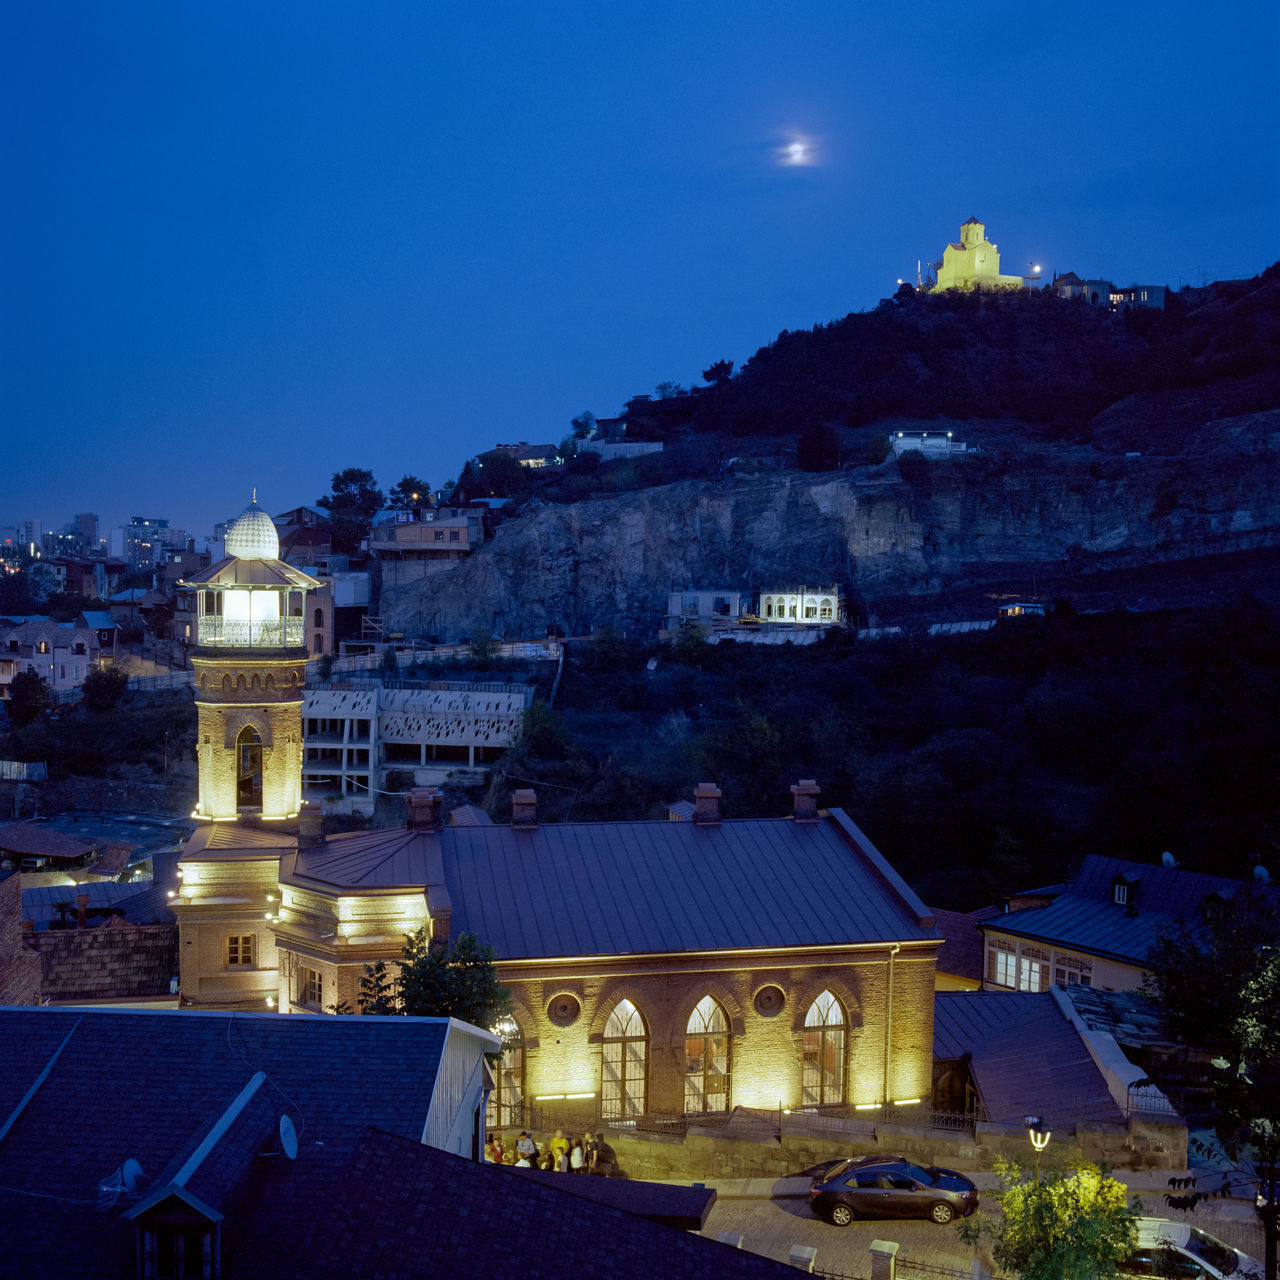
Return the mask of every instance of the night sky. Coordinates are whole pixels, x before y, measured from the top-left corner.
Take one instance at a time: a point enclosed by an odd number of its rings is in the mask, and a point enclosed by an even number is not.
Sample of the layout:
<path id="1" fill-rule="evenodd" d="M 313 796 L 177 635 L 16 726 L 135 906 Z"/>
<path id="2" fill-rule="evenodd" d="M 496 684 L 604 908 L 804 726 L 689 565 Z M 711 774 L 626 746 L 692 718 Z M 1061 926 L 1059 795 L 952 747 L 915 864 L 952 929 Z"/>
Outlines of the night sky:
<path id="1" fill-rule="evenodd" d="M 3 148 L 0 525 L 30 516 L 55 529 L 85 509 L 116 525 L 131 515 L 161 516 L 199 536 L 246 504 L 252 484 L 270 511 L 316 500 L 339 467 L 368 466 L 386 489 L 408 471 L 436 486 L 497 441 L 558 442 L 583 408 L 605 417 L 665 379 L 691 385 L 714 359 L 744 360 L 779 333 L 872 307 L 979 216 L 1014 275 L 1035 261 L 1054 271 L 1173 286 L 1258 273 L 1279 255 L 1280 5 L 1259 3 L 788 3 L 498 4 L 13 0 L 0 8 L 0 144 Z"/>

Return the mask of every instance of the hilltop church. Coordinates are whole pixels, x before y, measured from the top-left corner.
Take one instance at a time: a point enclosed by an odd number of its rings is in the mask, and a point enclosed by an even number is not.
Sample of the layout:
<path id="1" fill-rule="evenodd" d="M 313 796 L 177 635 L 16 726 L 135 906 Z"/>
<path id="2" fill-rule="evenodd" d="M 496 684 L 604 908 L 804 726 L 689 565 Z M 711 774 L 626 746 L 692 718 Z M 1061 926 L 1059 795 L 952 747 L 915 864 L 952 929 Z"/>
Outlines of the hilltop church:
<path id="1" fill-rule="evenodd" d="M 944 250 L 943 260 L 937 272 L 936 291 L 951 289 L 1005 289 L 1022 288 L 1025 282 L 1021 276 L 1001 275 L 999 269 L 999 253 L 996 245 L 986 239 L 985 225 L 972 216 L 961 226 L 961 241 L 949 243 Z"/>
<path id="2" fill-rule="evenodd" d="M 820 809 L 814 782 L 794 785 L 792 813 L 768 820 L 723 817 L 719 789 L 707 782 L 696 787 L 688 821 L 540 824 L 533 791 L 517 791 L 509 824 L 450 825 L 433 787 L 409 792 L 406 825 L 325 836 L 318 807 L 300 803 L 301 707 L 306 668 L 301 625 L 309 579 L 279 562 L 274 526 L 254 504 L 227 535 L 227 559 L 189 580 L 200 601 L 195 665 L 200 761 L 199 826 L 183 852 L 175 909 L 180 929 L 182 1007 L 317 1013 L 355 1004 L 365 965 L 399 958 L 405 935 L 422 927 L 442 947 L 467 932 L 492 949 L 515 1006 L 493 1104 L 497 1122 L 520 1123 L 528 1099 L 576 1099 L 605 1119 L 727 1111 L 738 1105 L 798 1108 L 917 1101 L 930 1093 L 935 960 L 940 938 L 931 913 L 843 811 Z"/>

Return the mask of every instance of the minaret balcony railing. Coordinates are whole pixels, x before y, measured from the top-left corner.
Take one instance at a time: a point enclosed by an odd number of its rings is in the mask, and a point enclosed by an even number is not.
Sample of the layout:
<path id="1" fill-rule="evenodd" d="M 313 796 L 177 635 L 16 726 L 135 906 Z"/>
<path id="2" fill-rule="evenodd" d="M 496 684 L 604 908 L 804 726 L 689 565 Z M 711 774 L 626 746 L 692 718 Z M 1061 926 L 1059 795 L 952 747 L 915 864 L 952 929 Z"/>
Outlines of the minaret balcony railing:
<path id="1" fill-rule="evenodd" d="M 197 641 L 198 646 L 238 648 L 283 648 L 304 646 L 305 642 L 304 619 L 300 617 L 291 617 L 260 620 L 230 620 L 215 616 L 206 616 L 198 618 Z"/>

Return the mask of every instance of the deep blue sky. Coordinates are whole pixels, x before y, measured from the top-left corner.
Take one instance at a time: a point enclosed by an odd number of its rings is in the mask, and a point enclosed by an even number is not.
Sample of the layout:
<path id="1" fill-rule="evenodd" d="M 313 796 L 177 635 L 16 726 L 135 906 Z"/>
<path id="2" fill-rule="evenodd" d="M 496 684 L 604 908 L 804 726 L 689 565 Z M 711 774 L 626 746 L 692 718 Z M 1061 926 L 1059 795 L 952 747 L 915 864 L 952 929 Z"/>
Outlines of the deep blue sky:
<path id="1" fill-rule="evenodd" d="M 691 384 L 714 358 L 744 359 L 778 333 L 871 307 L 978 215 L 1012 273 L 1034 260 L 1053 270 L 1172 285 L 1258 273 L 1280 254 L 1277 191 L 1280 45 L 1275 0 L 1192 2 L 784 3 L 381 3 L 14 0 L 0 8 L 0 143 L 3 161 L 0 387 L 5 449 L 0 481 L 0 525 L 33 515 L 50 528 L 87 509 L 114 525 L 132 514 L 161 515 L 199 535 L 244 505 L 253 484 L 271 511 L 317 499 L 338 467 L 369 466 L 385 488 L 410 471 L 436 485 L 497 440 L 558 441 L 584 407 L 604 417 L 664 379 Z M 806 164 L 781 164 L 797 141 Z"/>

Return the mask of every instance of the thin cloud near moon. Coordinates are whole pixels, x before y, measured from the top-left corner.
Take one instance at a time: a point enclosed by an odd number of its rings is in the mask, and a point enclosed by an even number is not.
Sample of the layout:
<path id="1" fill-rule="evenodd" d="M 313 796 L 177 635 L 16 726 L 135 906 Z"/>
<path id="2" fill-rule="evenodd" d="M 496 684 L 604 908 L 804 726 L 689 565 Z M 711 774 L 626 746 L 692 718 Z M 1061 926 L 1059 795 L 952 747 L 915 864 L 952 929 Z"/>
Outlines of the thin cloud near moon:
<path id="1" fill-rule="evenodd" d="M 780 146 L 775 149 L 775 162 L 782 167 L 808 167 L 818 164 L 819 158 L 816 140 L 810 135 L 797 132 L 789 132 Z"/>

